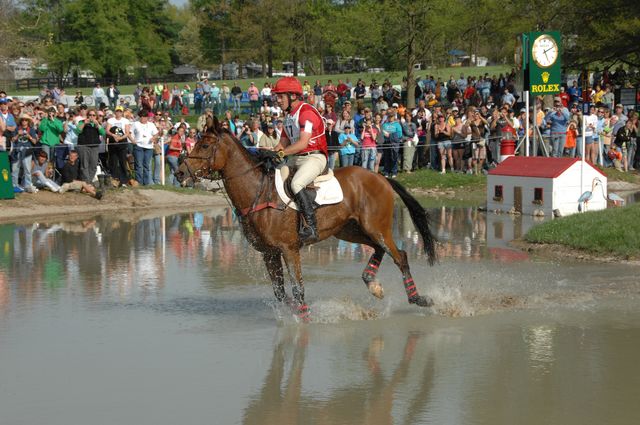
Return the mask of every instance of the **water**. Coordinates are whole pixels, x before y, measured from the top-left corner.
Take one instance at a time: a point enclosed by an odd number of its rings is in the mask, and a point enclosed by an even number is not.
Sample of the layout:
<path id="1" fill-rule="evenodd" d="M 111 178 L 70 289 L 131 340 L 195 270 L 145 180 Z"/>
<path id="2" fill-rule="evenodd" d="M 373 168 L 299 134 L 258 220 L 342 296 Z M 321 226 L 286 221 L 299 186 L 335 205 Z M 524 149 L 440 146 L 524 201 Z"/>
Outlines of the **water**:
<path id="1" fill-rule="evenodd" d="M 535 223 L 535 218 L 487 215 L 472 208 L 431 209 L 441 260 L 437 266 L 429 268 L 406 210 L 396 210 L 396 239 L 407 252 L 420 291 L 433 297 L 437 306 L 427 310 L 407 305 L 398 270 L 386 257 L 378 275 L 386 290 L 382 302 L 369 295 L 359 277 L 371 252 L 360 246 L 331 239 L 302 252 L 307 294 L 315 322 L 299 325 L 286 308 L 276 304 L 259 254 L 248 248 L 231 213 L 225 209 L 132 221 L 104 218 L 92 220 L 0 226 L 0 424 L 446 424 L 631 424 L 640 422 L 640 367 L 637 360 L 640 349 L 639 267 L 616 264 L 597 264 L 561 258 L 541 261 L 507 245 Z"/>

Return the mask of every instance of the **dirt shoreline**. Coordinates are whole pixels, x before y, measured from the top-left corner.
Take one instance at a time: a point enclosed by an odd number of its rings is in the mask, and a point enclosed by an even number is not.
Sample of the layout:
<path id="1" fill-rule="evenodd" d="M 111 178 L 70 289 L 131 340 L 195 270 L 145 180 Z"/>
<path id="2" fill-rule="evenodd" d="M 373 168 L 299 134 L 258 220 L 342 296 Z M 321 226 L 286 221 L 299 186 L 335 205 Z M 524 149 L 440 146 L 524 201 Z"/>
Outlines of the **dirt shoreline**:
<path id="1" fill-rule="evenodd" d="M 142 216 L 151 212 L 155 214 L 159 212 L 168 213 L 189 212 L 200 209 L 214 207 L 224 207 L 228 206 L 226 199 L 222 194 L 203 191 L 198 191 L 194 193 L 183 193 L 162 190 L 137 188 L 107 191 L 102 200 L 97 200 L 85 194 L 75 193 L 58 194 L 46 191 L 40 191 L 34 194 L 22 194 L 11 200 L 0 200 L 0 223 L 22 223 L 45 219 L 78 218 L 102 215 L 116 216 L 124 214 L 128 217 L 132 215 L 138 215 Z"/>
<path id="2" fill-rule="evenodd" d="M 528 242 L 522 239 L 510 241 L 509 246 L 516 248 L 542 258 L 559 260 L 568 259 L 578 260 L 587 262 L 612 263 L 640 266 L 640 257 L 628 256 L 619 256 L 611 254 L 598 254 L 579 249 L 573 248 L 559 244 L 533 243 Z"/>

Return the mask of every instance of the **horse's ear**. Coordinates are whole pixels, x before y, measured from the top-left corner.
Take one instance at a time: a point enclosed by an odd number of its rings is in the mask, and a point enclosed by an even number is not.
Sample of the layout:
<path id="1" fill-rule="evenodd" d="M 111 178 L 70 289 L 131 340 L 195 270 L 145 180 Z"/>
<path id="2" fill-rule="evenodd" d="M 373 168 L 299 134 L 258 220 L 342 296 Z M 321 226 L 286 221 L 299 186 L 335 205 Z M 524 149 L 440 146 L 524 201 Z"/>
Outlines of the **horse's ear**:
<path id="1" fill-rule="evenodd" d="M 215 115 L 212 117 L 208 117 L 206 122 L 207 132 L 212 133 L 219 135 L 221 131 L 221 126 L 219 121 Z"/>

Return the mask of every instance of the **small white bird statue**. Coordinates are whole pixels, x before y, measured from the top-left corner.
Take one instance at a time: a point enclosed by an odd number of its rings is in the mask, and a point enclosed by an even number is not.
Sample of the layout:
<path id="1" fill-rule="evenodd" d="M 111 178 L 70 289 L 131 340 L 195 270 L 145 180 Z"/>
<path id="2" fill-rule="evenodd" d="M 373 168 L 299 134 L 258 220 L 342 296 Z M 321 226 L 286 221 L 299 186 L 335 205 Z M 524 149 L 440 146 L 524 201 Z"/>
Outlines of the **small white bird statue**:
<path id="1" fill-rule="evenodd" d="M 582 194 L 578 200 L 578 212 L 586 212 L 588 203 L 593 197 L 593 194 L 596 186 L 600 185 L 602 189 L 602 181 L 598 178 L 594 178 L 592 185 L 592 191 L 586 191 Z M 602 191 L 604 197 L 604 190 L 603 192 Z"/>

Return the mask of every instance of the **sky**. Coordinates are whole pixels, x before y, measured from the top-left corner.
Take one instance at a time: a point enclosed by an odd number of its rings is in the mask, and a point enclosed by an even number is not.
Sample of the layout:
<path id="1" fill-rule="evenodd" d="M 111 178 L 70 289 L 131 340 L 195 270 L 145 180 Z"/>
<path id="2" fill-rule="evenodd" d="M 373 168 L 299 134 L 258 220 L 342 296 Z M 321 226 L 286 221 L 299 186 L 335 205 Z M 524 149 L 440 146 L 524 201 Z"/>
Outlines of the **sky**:
<path id="1" fill-rule="evenodd" d="M 181 6 L 185 5 L 188 1 L 189 0 L 170 0 L 170 3 L 175 5 L 177 6 Z"/>

